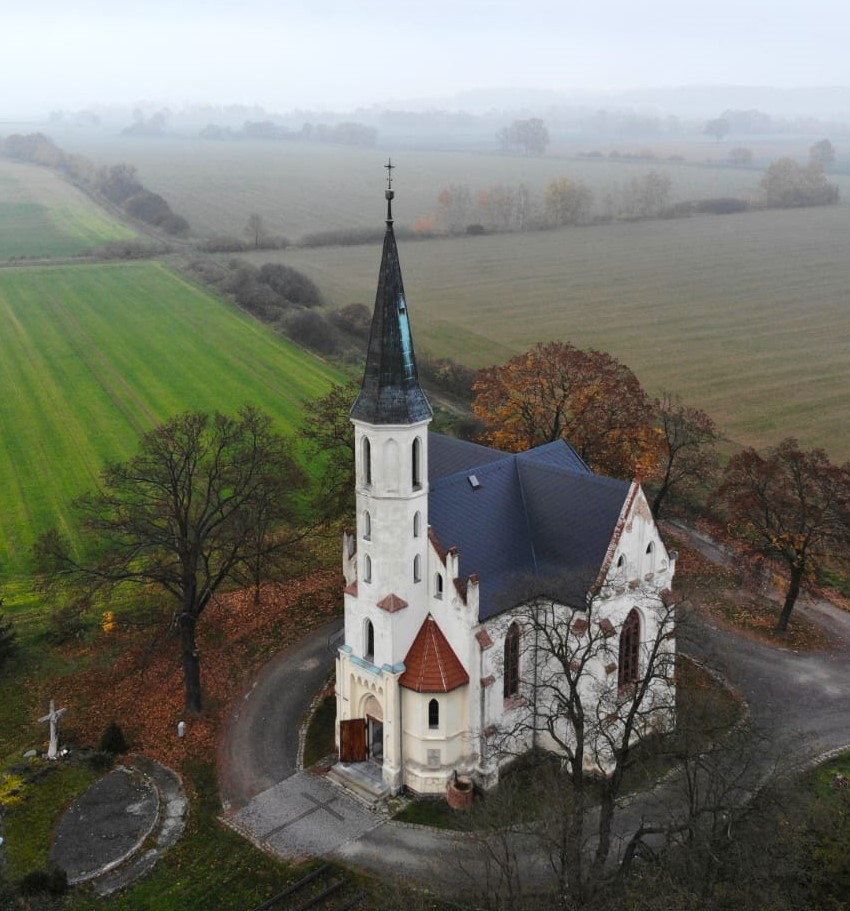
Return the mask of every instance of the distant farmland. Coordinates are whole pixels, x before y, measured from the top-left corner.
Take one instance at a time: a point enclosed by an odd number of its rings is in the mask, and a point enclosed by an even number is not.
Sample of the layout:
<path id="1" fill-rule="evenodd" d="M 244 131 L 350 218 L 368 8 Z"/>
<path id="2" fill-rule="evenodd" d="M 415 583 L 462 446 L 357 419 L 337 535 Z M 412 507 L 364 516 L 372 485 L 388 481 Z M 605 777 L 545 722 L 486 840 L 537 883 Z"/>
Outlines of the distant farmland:
<path id="1" fill-rule="evenodd" d="M 608 350 L 633 368 L 650 391 L 671 390 L 709 411 L 735 443 L 765 445 L 793 433 L 807 445 L 823 445 L 837 461 L 850 457 L 850 266 L 846 240 L 850 231 L 850 210 L 842 206 L 611 225 L 525 234 L 400 243 L 400 253 L 417 346 L 477 366 L 499 362 L 539 340 L 558 338 Z M 373 301 L 380 252 L 373 247 L 286 251 L 278 257 L 312 277 L 334 305 Z M 271 258 L 269 254 L 255 254 L 255 261 Z"/>
<path id="2" fill-rule="evenodd" d="M 0 269 L 0 316 L 5 330 L 0 335 L 0 483 L 4 504 L 0 516 L 0 567 L 5 578 L 26 571 L 30 544 L 38 533 L 52 524 L 65 525 L 69 500 L 93 485 L 105 460 L 126 458 L 134 451 L 139 434 L 174 413 L 190 409 L 233 411 L 250 401 L 274 416 L 283 431 L 300 424 L 303 400 L 325 392 L 339 375 L 325 364 L 280 339 L 252 319 L 187 282 L 159 263 L 125 265 Z"/>
<path id="3" fill-rule="evenodd" d="M 135 237 L 135 232 L 111 218 L 84 194 L 50 170 L 0 159 L 0 260 L 22 257 L 36 258 L 73 256 L 111 241 Z"/>
<path id="4" fill-rule="evenodd" d="M 228 234 L 241 236 L 249 214 L 259 212 L 271 232 L 296 240 L 306 232 L 374 226 L 380 218 L 387 156 L 392 155 L 399 204 L 397 216 L 400 225 L 412 225 L 418 218 L 433 214 L 441 188 L 455 184 L 468 187 L 474 199 L 477 192 L 495 186 L 525 184 L 533 196 L 541 200 L 548 181 L 564 176 L 587 183 L 599 198 L 609 189 L 655 169 L 671 176 L 672 201 L 721 196 L 747 196 L 756 193 L 762 171 L 660 161 L 638 162 L 581 159 L 551 155 L 540 157 L 469 151 L 426 151 L 390 148 L 361 148 L 320 144 L 248 141 L 217 142 L 183 138 L 141 139 L 76 131 L 54 134 L 61 147 L 80 152 L 102 164 L 126 161 L 135 165 L 144 184 L 167 199 L 175 211 L 188 218 L 195 233 L 202 235 Z M 725 158 L 729 149 L 712 141 L 691 146 L 695 160 Z M 624 139 L 622 149 L 635 145 Z"/>
<path id="5" fill-rule="evenodd" d="M 850 176 L 834 175 L 844 197 L 838 207 L 624 223 L 555 231 L 403 243 L 401 252 L 418 344 L 436 355 L 449 355 L 473 365 L 499 362 L 540 339 L 563 338 L 609 350 L 634 368 L 650 391 L 671 390 L 710 411 L 735 443 L 767 444 L 794 433 L 807 445 L 824 445 L 835 459 L 850 458 L 850 300 L 850 267 L 845 240 L 850 234 Z M 136 165 L 144 181 L 190 219 L 196 235 L 241 234 L 249 213 L 260 212 L 270 231 L 296 239 L 306 231 L 383 226 L 383 150 L 267 142 L 208 142 L 183 138 L 144 140 L 78 131 L 55 137 L 62 146 L 108 164 L 122 160 Z M 723 159 L 729 149 L 711 141 L 682 148 L 691 163 L 639 163 L 546 156 L 536 158 L 467 152 L 401 150 L 396 155 L 396 223 L 407 226 L 433 210 L 440 187 L 462 184 L 474 191 L 495 185 L 526 183 L 538 198 L 548 180 L 564 174 L 587 182 L 596 192 L 656 168 L 670 175 L 675 199 L 749 195 L 759 186 L 760 170 L 699 166 L 703 158 Z M 255 254 L 252 262 L 281 261 L 303 270 L 319 284 L 332 306 L 373 301 L 379 253 L 376 245 Z"/>

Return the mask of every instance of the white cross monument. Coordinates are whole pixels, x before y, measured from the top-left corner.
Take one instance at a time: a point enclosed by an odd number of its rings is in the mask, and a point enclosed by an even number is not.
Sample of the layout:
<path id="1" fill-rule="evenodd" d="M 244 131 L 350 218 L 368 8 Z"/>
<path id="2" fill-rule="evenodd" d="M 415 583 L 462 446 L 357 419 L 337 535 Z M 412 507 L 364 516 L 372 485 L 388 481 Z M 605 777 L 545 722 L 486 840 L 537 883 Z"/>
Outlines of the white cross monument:
<path id="1" fill-rule="evenodd" d="M 47 756 L 48 759 L 56 759 L 59 751 L 58 736 L 58 720 L 67 709 L 65 708 L 55 709 L 54 700 L 50 700 L 50 710 L 48 714 L 38 719 L 41 722 L 49 722 L 49 746 Z"/>

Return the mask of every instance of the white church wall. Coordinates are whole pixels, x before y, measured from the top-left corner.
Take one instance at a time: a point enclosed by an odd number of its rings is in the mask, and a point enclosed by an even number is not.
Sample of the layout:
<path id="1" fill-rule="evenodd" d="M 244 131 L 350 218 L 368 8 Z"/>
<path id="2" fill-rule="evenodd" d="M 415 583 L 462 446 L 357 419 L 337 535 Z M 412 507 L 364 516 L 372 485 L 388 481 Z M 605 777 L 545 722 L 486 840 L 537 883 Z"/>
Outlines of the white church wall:
<path id="1" fill-rule="evenodd" d="M 370 425 L 357 422 L 355 426 L 355 450 L 357 454 L 357 599 L 352 604 L 352 626 L 346 618 L 346 642 L 357 642 L 359 625 L 368 617 L 384 613 L 376 605 L 391 593 L 408 603 L 407 607 L 375 623 L 382 631 L 380 649 L 376 640 L 376 664 L 393 666 L 403 661 L 425 617 L 428 601 L 426 569 L 429 544 L 427 537 L 427 422 L 409 426 Z M 419 445 L 415 479 L 413 449 L 418 439 Z M 371 459 L 370 469 L 363 464 L 367 451 Z M 363 439 L 369 439 L 369 447 L 364 447 Z"/>
<path id="2" fill-rule="evenodd" d="M 448 693 L 418 693 L 403 688 L 401 704 L 403 733 L 402 748 L 404 759 L 404 784 L 418 793 L 444 793 L 446 784 L 455 771 L 462 773 L 469 771 L 477 755 L 467 725 L 469 713 L 469 688 L 465 686 Z M 435 699 L 439 707 L 439 725 L 435 728 L 429 727 L 429 703 Z"/>

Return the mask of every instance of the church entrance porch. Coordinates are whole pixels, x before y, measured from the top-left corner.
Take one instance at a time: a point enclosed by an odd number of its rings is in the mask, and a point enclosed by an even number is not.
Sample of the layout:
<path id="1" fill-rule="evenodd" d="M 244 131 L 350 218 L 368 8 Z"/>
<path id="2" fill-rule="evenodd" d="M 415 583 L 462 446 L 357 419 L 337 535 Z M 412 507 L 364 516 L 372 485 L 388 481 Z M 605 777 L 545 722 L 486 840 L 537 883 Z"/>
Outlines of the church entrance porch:
<path id="1" fill-rule="evenodd" d="M 370 693 L 360 704 L 361 717 L 340 721 L 340 761 L 327 773 L 330 779 L 346 788 L 367 803 L 373 805 L 390 795 L 390 789 L 383 777 L 384 747 L 384 715 L 381 702 Z"/>

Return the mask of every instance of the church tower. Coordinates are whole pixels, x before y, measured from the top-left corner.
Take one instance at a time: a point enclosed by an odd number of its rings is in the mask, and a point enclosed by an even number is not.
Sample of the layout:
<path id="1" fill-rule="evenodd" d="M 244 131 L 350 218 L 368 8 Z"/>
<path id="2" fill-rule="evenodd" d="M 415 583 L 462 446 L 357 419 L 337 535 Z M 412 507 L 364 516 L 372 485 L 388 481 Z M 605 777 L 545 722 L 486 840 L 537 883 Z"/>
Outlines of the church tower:
<path id="1" fill-rule="evenodd" d="M 397 680 L 404 670 L 404 659 L 427 614 L 428 508 L 428 426 L 432 418 L 432 409 L 419 383 L 407 305 L 393 226 L 392 164 L 388 163 L 386 229 L 362 387 L 350 413 L 355 435 L 356 489 L 356 533 L 346 537 L 343 559 L 347 585 L 345 597 L 345 637 L 337 667 L 338 718 L 341 722 L 341 755 L 357 756 L 361 733 L 344 722 L 363 719 L 368 757 L 382 763 L 387 786 L 396 791 L 401 783 L 401 730 Z M 353 754 L 344 740 L 349 735 L 356 741 Z"/>

